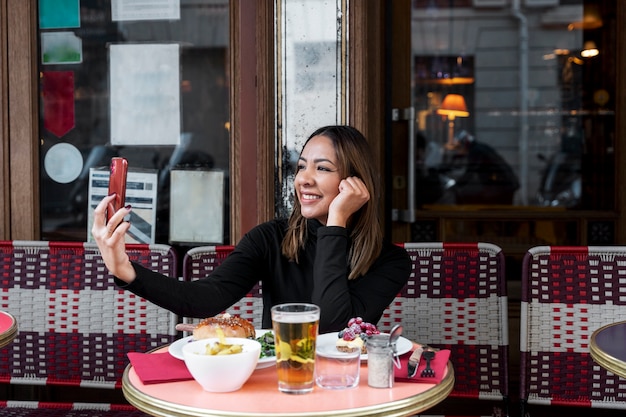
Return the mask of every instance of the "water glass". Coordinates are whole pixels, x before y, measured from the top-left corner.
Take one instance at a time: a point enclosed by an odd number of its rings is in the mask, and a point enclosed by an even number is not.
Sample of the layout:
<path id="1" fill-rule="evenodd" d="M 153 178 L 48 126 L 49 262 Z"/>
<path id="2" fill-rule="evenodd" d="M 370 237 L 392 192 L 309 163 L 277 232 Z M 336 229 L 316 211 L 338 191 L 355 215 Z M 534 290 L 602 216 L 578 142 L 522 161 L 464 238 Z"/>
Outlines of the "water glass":
<path id="1" fill-rule="evenodd" d="M 318 387 L 329 389 L 339 389 L 352 388 L 358 386 L 360 377 L 360 365 L 361 351 L 358 347 L 347 352 L 340 351 L 333 345 L 317 346 L 316 354 L 315 375 L 315 381 Z"/>
<path id="2" fill-rule="evenodd" d="M 278 387 L 281 392 L 296 394 L 303 394 L 313 391 L 314 382 L 315 355 L 320 313 L 319 307 L 312 304 L 300 303 L 279 304 L 272 307 L 271 312 L 275 339 L 276 364 L 278 375 Z"/>

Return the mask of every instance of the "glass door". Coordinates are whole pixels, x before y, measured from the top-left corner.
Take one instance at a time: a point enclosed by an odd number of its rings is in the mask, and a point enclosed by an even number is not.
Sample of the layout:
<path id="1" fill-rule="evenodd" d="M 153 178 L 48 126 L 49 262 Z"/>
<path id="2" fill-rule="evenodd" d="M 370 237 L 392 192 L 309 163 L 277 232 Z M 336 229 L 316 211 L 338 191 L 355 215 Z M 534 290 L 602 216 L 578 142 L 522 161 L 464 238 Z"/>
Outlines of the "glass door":
<path id="1" fill-rule="evenodd" d="M 393 208 L 390 213 L 395 241 L 485 241 L 497 244 L 511 254 L 523 254 L 529 247 L 538 245 L 610 244 L 615 242 L 616 213 L 615 188 L 615 166 L 616 40 L 615 1 L 515 1 L 415 0 L 393 4 L 391 14 L 405 23 L 393 22 L 389 34 L 392 46 L 389 81 L 392 147 L 386 165 L 391 166 L 388 187 L 392 194 Z M 410 39 L 410 51 L 402 51 L 402 39 Z"/>

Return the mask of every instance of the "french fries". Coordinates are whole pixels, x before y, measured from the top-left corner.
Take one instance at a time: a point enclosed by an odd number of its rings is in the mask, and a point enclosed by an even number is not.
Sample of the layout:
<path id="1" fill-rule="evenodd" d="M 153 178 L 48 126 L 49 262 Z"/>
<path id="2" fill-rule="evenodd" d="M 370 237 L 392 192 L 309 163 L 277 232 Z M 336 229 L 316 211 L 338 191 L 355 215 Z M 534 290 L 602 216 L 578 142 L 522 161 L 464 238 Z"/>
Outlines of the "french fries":
<path id="1" fill-rule="evenodd" d="M 242 345 L 233 345 L 223 344 L 219 342 L 214 343 L 207 346 L 206 355 L 226 355 L 240 353 L 242 352 Z"/>
<path id="2" fill-rule="evenodd" d="M 218 341 L 211 344 L 206 344 L 206 355 L 226 355 L 240 353 L 242 352 L 242 345 L 234 344 L 227 344 L 226 339 L 222 330 L 218 328 L 216 331 L 218 335 Z"/>

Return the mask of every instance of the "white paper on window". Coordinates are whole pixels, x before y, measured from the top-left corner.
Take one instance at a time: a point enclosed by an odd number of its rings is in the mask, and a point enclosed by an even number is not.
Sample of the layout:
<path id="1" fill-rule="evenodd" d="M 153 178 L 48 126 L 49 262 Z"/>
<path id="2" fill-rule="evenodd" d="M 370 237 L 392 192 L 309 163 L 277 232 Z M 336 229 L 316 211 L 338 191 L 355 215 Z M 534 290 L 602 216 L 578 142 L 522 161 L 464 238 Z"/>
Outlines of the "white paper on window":
<path id="1" fill-rule="evenodd" d="M 224 171 L 178 170 L 171 170 L 170 219 L 170 241 L 188 243 L 214 243 L 223 244 L 224 216 Z"/>
<path id="2" fill-rule="evenodd" d="M 111 145 L 178 145 L 180 141 L 181 112 L 180 107 L 180 60 L 178 44 L 118 44 L 109 46 L 111 141 Z"/>
<path id="3" fill-rule="evenodd" d="M 150 20 L 176 20 L 180 19 L 180 0 L 112 0 L 111 5 L 111 9 L 112 21 L 127 21 Z"/>

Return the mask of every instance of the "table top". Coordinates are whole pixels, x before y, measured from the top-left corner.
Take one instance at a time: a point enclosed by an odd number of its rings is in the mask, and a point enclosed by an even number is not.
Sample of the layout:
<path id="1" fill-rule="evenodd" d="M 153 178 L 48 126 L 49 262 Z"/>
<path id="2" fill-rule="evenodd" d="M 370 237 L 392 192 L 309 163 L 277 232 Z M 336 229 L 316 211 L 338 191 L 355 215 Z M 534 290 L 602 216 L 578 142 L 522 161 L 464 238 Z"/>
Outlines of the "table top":
<path id="1" fill-rule="evenodd" d="M 621 377 L 626 379 L 626 321 L 622 321 L 606 325 L 594 331 L 591 337 L 590 350 L 591 356 L 599 365 Z"/>
<path id="2" fill-rule="evenodd" d="M 367 366 L 362 364 L 359 387 L 343 390 L 325 390 L 316 386 L 312 393 L 300 395 L 285 394 L 278 391 L 277 375 L 274 367 L 256 370 L 240 390 L 228 393 L 212 393 L 204 391 L 195 380 L 177 382 L 143 385 L 131 365 L 126 368 L 123 378 L 122 387 L 126 399 L 137 408 L 154 416 L 189 416 L 200 417 L 213 416 L 246 417 L 274 416 L 279 417 L 306 417 L 334 415 L 339 417 L 356 416 L 411 415 L 425 410 L 444 400 L 453 389 L 454 381 L 454 370 L 449 362 L 444 379 L 438 384 L 432 384 L 405 382 L 396 382 L 392 388 L 381 389 L 369 387 L 367 383 Z M 156 351 L 161 353 L 166 347 Z"/>
<path id="3" fill-rule="evenodd" d="M 0 310 L 0 348 L 5 346 L 12 342 L 18 332 L 18 328 L 16 319 L 10 314 L 6 312 Z"/>

